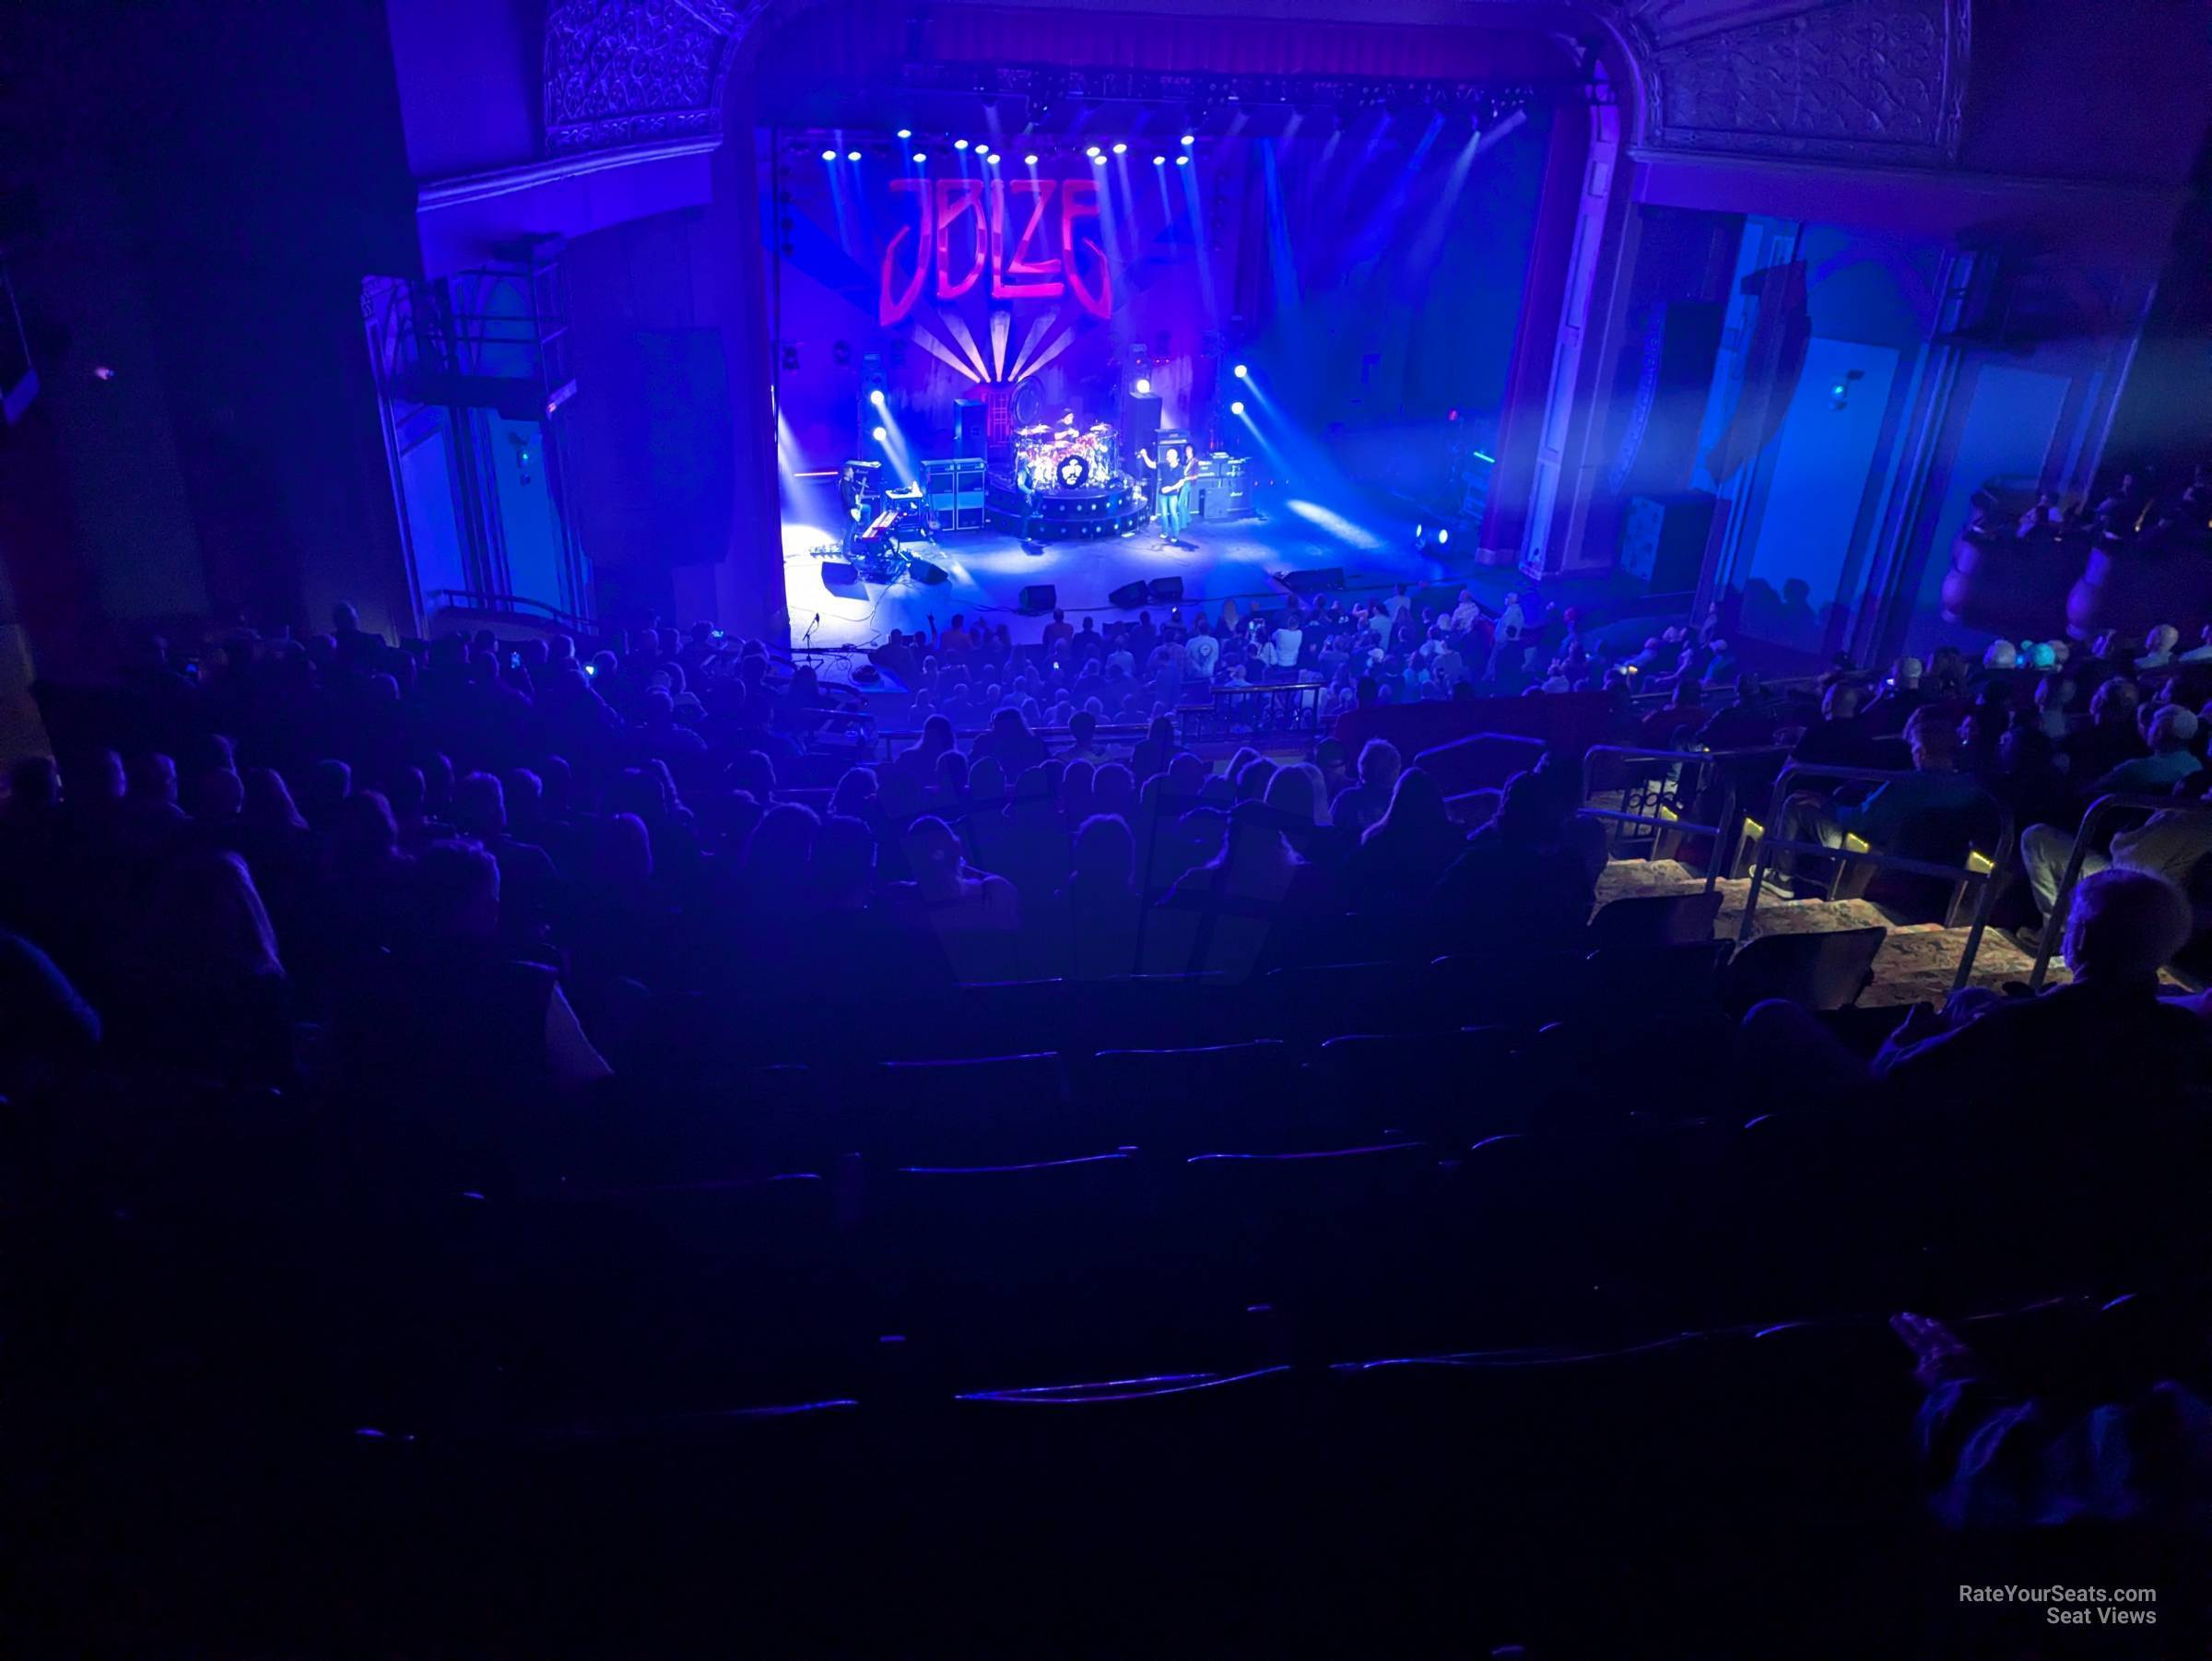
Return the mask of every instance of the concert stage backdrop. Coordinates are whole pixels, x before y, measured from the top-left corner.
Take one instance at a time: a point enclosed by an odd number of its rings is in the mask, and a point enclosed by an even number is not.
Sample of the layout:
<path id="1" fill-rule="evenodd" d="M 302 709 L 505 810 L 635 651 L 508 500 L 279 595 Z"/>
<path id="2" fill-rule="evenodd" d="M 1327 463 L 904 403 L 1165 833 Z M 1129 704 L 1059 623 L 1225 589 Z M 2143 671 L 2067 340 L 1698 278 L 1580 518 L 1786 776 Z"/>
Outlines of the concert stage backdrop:
<path id="1" fill-rule="evenodd" d="M 1432 113 L 1373 113 L 1353 127 L 1267 139 L 1203 137 L 1195 145 L 1115 133 L 1102 117 L 1075 140 L 995 140 L 996 164 L 982 159 L 982 124 L 959 150 L 952 134 L 772 133 L 764 146 L 773 175 L 762 195 L 776 323 L 782 464 L 792 473 L 833 467 L 849 456 L 887 453 L 895 465 L 951 454 L 956 399 L 982 399 L 1000 428 L 1075 413 L 1082 422 L 1116 419 L 1119 397 L 1141 377 L 1161 396 L 1163 422 L 1243 447 L 1228 414 L 1233 363 L 1247 362 L 1261 391 L 1253 414 L 1316 438 L 1433 425 L 1453 409 L 1479 421 L 1500 401 L 1518 319 L 1549 120 L 1538 108 L 1512 115 L 1485 134 Z M 870 448 L 875 425 L 886 427 L 888 449 Z"/>

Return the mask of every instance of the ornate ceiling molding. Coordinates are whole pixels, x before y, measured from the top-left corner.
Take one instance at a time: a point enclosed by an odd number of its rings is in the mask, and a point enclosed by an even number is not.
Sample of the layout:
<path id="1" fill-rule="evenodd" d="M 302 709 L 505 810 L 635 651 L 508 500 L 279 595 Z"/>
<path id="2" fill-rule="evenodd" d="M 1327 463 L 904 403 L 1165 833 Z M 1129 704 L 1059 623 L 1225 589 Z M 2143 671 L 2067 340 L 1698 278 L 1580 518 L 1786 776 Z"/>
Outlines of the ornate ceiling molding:
<path id="1" fill-rule="evenodd" d="M 1643 146 L 1649 149 L 1939 167 L 1957 161 L 1971 45 L 1971 0 L 1621 0 L 1622 25 L 1638 58 L 1648 104 Z"/>
<path id="2" fill-rule="evenodd" d="M 1939 168 L 1956 161 L 1970 55 L 1971 0 L 1555 0 L 1561 28 L 1571 31 L 1602 18 L 1633 56 L 1643 99 L 1643 130 L 1630 141 L 1654 151 Z M 549 156 L 719 136 L 726 76 L 742 42 L 768 14 L 794 11 L 810 0 L 548 0 L 543 43 L 545 148 Z M 1475 0 L 1457 13 L 1467 18 L 1499 0 Z"/>
<path id="3" fill-rule="evenodd" d="M 543 40 L 545 147 L 550 155 L 719 135 L 725 77 L 737 44 L 770 7 L 772 0 L 548 0 Z"/>

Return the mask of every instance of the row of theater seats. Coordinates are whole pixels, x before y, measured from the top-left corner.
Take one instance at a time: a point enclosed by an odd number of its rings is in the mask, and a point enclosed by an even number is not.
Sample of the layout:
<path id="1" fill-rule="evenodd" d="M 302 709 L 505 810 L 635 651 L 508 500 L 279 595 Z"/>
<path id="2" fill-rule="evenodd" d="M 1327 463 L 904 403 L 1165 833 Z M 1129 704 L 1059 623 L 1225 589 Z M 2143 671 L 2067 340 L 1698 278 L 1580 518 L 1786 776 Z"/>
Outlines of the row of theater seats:
<path id="1" fill-rule="evenodd" d="M 1733 1019 L 1759 999 L 1783 996 L 1823 1011 L 1851 1007 L 1869 984 L 1886 931 L 1877 928 L 1763 936 L 1743 946 L 1712 937 L 1555 951 L 1335 962 L 1277 969 L 1239 981 L 1206 975 L 1140 975 L 1098 981 L 1046 980 L 990 983 L 936 991 L 857 986 L 847 998 L 679 998 L 656 1007 L 637 1054 L 648 1075 L 660 1078 L 687 1067 L 701 1075 L 738 1063 L 912 1060 L 984 1056 L 1015 1051 L 1175 1048 L 1270 1037 L 1309 1045 L 1320 1035 L 1347 1032 L 1439 1033 L 1483 1024 L 1529 1029 L 1603 1013 L 1611 1026 L 1649 1028 Z"/>
<path id="2" fill-rule="evenodd" d="M 721 1654 L 1387 1655 L 1707 1655 L 1993 1654 L 1986 1610 L 1959 1611 L 1954 1589 L 2034 1549 L 2016 1534 L 1984 1561 L 1928 1526 L 1910 1431 L 1918 1395 L 1902 1349 L 1873 1319 L 1739 1329 L 1581 1351 L 1522 1349 L 1324 1366 L 1256 1365 L 1223 1374 L 1123 1376 L 1086 1387 L 820 1399 L 797 1411 L 724 1411 L 557 1424 L 506 1436 L 368 1419 L 296 1440 L 258 1420 L 233 1436 L 182 1435 L 174 1419 L 133 1421 L 39 1507 L 15 1633 L 28 1654 L 64 1622 L 73 1637 L 117 1564 L 132 1578 L 92 1631 L 202 1638 L 212 1654 L 311 1653 L 336 1610 L 363 1654 L 406 1652 L 409 1636 L 433 1631 L 448 1654 Z M 2047 1359 L 2112 1354 L 2124 1319 L 2091 1302 L 1961 1321 L 1978 1349 L 2042 1378 Z M 2077 1555 L 2051 1584 L 2189 1584 L 2189 1570 L 2125 1536 L 2106 1540 L 2131 1573 L 2100 1578 Z M 147 1501 L 117 1512 L 82 1477 L 128 1461 Z"/>
<path id="3" fill-rule="evenodd" d="M 105 1289 L 98 1322 L 57 1291 L 52 1330 L 82 1375 L 130 1378 L 176 1410 L 203 1389 L 261 1413 L 441 1431 L 589 1426 L 834 1399 L 911 1400 L 968 1391 L 1353 1361 L 1512 1344 L 1606 1348 L 1699 1327 L 1964 1303 L 2045 1290 L 2053 1275 L 2120 1273 L 2174 1242 L 2124 1242 L 2075 1166 L 2063 1178 L 2079 1223 L 2046 1206 L 2050 1183 L 1983 1159 L 1990 1188 L 1962 1196 L 1908 1138 L 1809 1113 L 1486 1137 L 1473 1145 L 1403 1140 L 1297 1151 L 1124 1151 L 995 1165 L 913 1164 L 884 1152 L 761 1177 L 651 1184 L 574 1180 L 537 1194 L 360 1194 L 276 1180 L 218 1203 L 126 1204 L 18 1235 L 19 1262 L 44 1265 L 56 1290 L 95 1279 Z M 171 1372 L 143 1358 L 185 1357 Z"/>

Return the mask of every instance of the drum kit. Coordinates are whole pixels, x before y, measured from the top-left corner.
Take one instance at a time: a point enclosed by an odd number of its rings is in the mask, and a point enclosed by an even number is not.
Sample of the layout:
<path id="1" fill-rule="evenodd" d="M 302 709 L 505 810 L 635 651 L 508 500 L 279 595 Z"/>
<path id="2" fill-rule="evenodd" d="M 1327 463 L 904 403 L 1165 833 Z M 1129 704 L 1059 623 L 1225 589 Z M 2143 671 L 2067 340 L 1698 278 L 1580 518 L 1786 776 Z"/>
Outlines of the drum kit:
<path id="1" fill-rule="evenodd" d="M 1070 419 L 1056 428 L 1047 423 L 1035 424 L 1016 430 L 1014 443 L 1017 482 L 1024 491 L 1035 493 L 1064 493 L 1105 487 L 1119 478 L 1121 468 L 1119 435 L 1109 422 L 1096 422 L 1087 430 L 1079 428 Z"/>

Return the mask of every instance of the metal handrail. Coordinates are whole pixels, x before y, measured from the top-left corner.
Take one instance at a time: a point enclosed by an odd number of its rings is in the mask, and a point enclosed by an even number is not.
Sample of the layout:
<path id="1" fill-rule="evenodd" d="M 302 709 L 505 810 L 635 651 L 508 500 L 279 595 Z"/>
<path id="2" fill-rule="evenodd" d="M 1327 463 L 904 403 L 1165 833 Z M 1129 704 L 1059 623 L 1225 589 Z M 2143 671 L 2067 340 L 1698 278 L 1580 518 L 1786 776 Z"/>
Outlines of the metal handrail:
<path id="1" fill-rule="evenodd" d="M 1774 852 L 1793 852 L 1843 862 L 1853 862 L 1979 886 L 1979 896 L 1952 988 L 1954 992 L 1966 986 L 1994 906 L 1999 878 L 2007 867 L 2014 842 L 2014 817 L 2010 807 L 1987 787 L 1970 778 L 1964 781 L 1997 809 L 1999 834 L 1987 871 L 1976 871 L 1971 863 L 1954 867 L 1869 849 L 1858 850 L 1782 837 L 1779 833 L 1791 807 L 1801 801 L 1817 805 L 1826 800 L 1817 793 L 1791 789 L 1794 780 L 1820 779 L 1835 783 L 1890 783 L 1917 776 L 1913 772 L 1792 763 L 1777 777 L 1767 830 L 1759 837 L 1758 855 L 1738 930 L 1738 943 L 1749 940 L 1753 920 Z"/>
<path id="2" fill-rule="evenodd" d="M 1712 856 L 1707 863 L 1705 891 L 1712 891 L 1728 859 L 1729 846 L 1736 832 L 1736 787 L 1734 780 L 1724 779 L 1723 803 L 1717 824 L 1702 824 L 1687 819 L 1588 807 L 1594 774 L 1594 758 L 1605 756 L 1617 760 L 1704 764 L 1784 753 L 1781 746 L 1732 750 L 1708 751 L 1665 750 L 1628 746 L 1600 745 L 1586 748 L 1583 760 L 1582 813 L 1592 818 L 1648 827 L 1655 830 L 1704 834 L 1715 839 Z"/>
<path id="3" fill-rule="evenodd" d="M 596 621 L 546 602 L 520 595 L 466 589 L 437 589 L 425 592 L 423 602 L 446 601 L 448 608 L 508 614 L 518 620 L 532 620 L 554 624 L 571 632 L 590 635 L 599 627 Z"/>
<path id="4" fill-rule="evenodd" d="M 2044 923 L 2028 984 L 2031 992 L 2041 991 L 2052 958 L 2057 954 L 2075 889 L 2078 885 L 2085 858 L 2100 840 L 2093 832 L 2103 819 L 2122 811 L 2147 809 L 2153 813 L 2212 814 L 2212 800 L 2185 800 L 2143 794 L 2113 793 L 2098 797 L 2086 811 L 2077 830 L 2050 912 Z"/>

